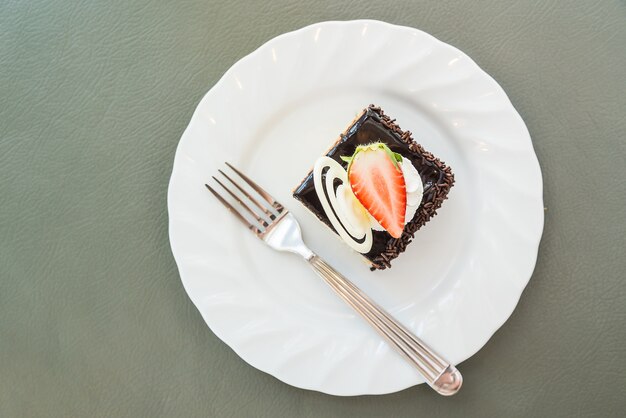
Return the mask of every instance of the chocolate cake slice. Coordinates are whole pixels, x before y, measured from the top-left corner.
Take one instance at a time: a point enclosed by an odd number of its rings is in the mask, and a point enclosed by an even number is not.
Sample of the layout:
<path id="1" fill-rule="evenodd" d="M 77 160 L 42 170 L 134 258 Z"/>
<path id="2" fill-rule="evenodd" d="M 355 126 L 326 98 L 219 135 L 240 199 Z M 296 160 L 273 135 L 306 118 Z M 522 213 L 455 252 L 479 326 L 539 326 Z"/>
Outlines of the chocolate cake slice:
<path id="1" fill-rule="evenodd" d="M 391 261 L 400 255 L 412 240 L 416 232 L 435 215 L 454 183 L 454 176 L 451 169 L 413 140 L 411 132 L 403 130 L 378 107 L 370 104 L 348 127 L 325 155 L 347 170 L 329 183 L 325 181 L 330 172 L 328 166 L 311 170 L 292 195 L 336 233 L 358 250 L 371 266 L 371 270 L 391 268 Z M 363 204 L 361 208 L 349 208 L 349 216 L 338 213 L 346 207 L 345 193 L 352 194 Z M 404 174 L 405 196 L 386 196 L 390 189 L 396 186 L 395 182 Z M 363 177 L 364 173 L 373 177 L 365 182 L 376 189 L 371 193 L 364 193 L 358 188 L 364 185 L 357 175 Z M 343 224 L 357 216 L 361 225 L 356 228 L 363 237 L 353 237 L 355 229 Z M 417 181 L 421 180 L 421 188 L 416 188 L 408 173 L 416 171 L 419 175 Z M 376 227 L 363 226 L 363 208 Z M 400 229 L 392 229 L 393 223 L 401 214 L 403 221 Z M 377 164 L 382 161 L 383 171 L 377 171 L 378 167 L 365 164 Z M 338 177 L 352 184 L 340 189 L 342 181 Z M 408 203 L 416 202 L 419 197 L 419 201 L 412 210 Z M 337 165 L 325 159 L 332 166 L 335 174 Z M 421 193 L 417 198 L 410 193 Z M 402 205 L 406 201 L 406 212 Z M 410 164 L 414 169 L 407 171 Z M 395 165 L 397 173 L 392 169 Z"/>

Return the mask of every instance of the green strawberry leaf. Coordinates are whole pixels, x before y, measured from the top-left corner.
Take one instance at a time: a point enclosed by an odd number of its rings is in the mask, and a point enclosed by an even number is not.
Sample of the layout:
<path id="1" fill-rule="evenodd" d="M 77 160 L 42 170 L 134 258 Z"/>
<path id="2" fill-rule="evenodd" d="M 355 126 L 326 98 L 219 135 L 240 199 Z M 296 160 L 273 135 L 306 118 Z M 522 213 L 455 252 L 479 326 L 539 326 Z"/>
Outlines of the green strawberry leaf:
<path id="1" fill-rule="evenodd" d="M 381 142 L 375 142 L 370 144 L 364 145 L 359 145 L 356 149 L 354 153 L 351 157 L 345 156 L 340 156 L 341 160 L 348 163 L 348 166 L 346 170 L 349 174 L 352 163 L 356 157 L 360 152 L 370 150 L 374 151 L 379 150 L 383 150 L 391 160 L 397 170 L 401 170 L 399 163 L 402 162 L 403 158 L 400 154 L 392 152 L 390 148 L 385 144 Z"/>

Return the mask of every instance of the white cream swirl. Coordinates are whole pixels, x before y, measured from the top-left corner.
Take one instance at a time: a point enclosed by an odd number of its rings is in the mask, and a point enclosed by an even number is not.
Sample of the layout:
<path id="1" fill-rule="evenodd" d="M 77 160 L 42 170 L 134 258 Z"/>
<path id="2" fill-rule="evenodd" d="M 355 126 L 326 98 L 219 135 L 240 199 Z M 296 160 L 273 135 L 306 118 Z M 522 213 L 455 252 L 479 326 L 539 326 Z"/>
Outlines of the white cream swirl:
<path id="1" fill-rule="evenodd" d="M 367 213 L 351 191 L 345 169 L 333 159 L 323 156 L 316 161 L 313 172 L 315 189 L 318 197 L 327 216 L 336 231 L 347 244 L 357 251 L 364 254 L 370 251 L 373 242 L 371 229 Z M 342 183 L 335 189 L 334 184 L 336 179 Z M 322 180 L 322 173 L 325 173 L 325 181 Z"/>

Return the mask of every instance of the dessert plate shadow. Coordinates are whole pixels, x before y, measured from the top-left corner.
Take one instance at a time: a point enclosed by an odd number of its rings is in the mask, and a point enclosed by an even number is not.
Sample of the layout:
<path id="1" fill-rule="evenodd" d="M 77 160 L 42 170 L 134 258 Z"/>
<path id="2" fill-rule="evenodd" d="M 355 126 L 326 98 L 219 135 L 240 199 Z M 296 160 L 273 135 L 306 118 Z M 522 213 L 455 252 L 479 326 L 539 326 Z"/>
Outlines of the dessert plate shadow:
<path id="1" fill-rule="evenodd" d="M 381 394 L 397 391 L 423 382 L 423 378 L 356 315 L 297 257 L 274 252 L 255 239 L 206 192 L 203 185 L 227 160 L 248 174 L 279 200 L 300 220 L 306 243 L 452 363 L 458 364 L 479 350 L 511 314 L 534 269 L 543 225 L 542 176 L 528 131 L 501 87 L 464 53 L 419 30 L 375 21 L 323 22 L 274 38 L 232 66 L 202 99 L 178 145 L 168 192 L 170 241 L 184 287 L 211 330 L 250 364 L 291 385 L 337 395 Z M 292 192 L 319 157 L 363 108 L 372 103 L 379 105 L 404 129 L 412 131 L 416 141 L 452 167 L 456 183 L 438 214 L 417 233 L 414 241 L 388 270 L 371 272 L 361 258 L 292 197 Z"/>

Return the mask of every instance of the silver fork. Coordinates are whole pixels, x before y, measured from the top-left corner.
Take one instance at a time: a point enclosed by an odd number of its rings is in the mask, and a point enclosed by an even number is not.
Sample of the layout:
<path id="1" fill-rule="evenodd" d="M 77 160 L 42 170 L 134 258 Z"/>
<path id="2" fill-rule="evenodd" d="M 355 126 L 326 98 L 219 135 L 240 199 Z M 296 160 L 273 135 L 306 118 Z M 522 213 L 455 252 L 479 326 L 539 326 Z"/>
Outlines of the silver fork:
<path id="1" fill-rule="evenodd" d="M 213 188 L 206 183 L 208 190 L 254 233 L 273 249 L 291 252 L 301 255 L 315 271 L 328 285 L 419 371 L 429 385 L 440 394 L 447 396 L 454 395 L 462 386 L 462 376 L 455 366 L 444 360 L 400 323 L 368 297 L 357 287 L 309 249 L 302 240 L 300 227 L 295 217 L 269 194 L 244 174 L 228 163 L 225 164 L 259 195 L 254 196 L 222 170 L 217 170 L 231 186 L 227 186 L 214 175 L 213 178 L 236 203 L 232 204 Z M 245 202 L 244 195 L 251 204 Z M 254 221 L 247 219 L 245 213 Z"/>

